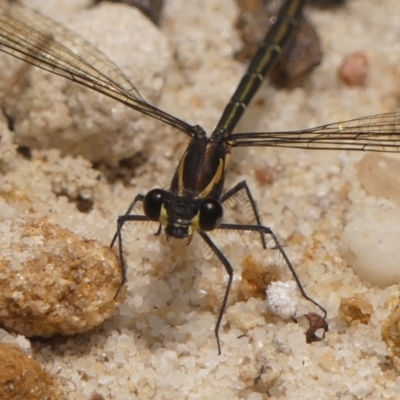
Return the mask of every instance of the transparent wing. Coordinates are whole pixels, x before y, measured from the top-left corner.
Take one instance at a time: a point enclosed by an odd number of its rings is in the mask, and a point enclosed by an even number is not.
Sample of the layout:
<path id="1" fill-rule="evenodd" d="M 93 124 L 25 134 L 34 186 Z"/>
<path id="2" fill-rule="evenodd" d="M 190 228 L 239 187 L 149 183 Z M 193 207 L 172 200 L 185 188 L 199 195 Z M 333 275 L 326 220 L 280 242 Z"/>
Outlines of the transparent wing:
<path id="1" fill-rule="evenodd" d="M 16 3 L 12 3 L 5 7 L 0 6 L 0 50 L 40 68 L 68 79 L 95 90 L 117 100 L 131 108 L 162 121 L 183 132 L 190 136 L 193 136 L 192 126 L 146 102 L 135 87 L 118 67 L 93 45 L 75 33 L 37 12 Z"/>
<path id="2" fill-rule="evenodd" d="M 238 133 L 229 135 L 228 139 L 234 147 L 247 146 L 257 146 L 280 147 L 310 149 L 359 150 L 364 151 L 391 152 L 395 153 L 400 152 L 400 111 L 369 116 L 298 131 L 284 132 L 270 132 Z"/>

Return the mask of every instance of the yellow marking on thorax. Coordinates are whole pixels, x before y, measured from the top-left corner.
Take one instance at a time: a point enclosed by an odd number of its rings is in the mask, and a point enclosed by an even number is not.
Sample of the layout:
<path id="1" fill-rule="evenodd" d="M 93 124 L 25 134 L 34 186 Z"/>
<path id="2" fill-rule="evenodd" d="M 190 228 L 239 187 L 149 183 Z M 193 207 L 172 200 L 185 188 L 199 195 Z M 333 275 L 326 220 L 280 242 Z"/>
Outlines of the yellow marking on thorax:
<path id="1" fill-rule="evenodd" d="M 227 169 L 228 168 L 231 156 L 230 152 L 231 151 L 227 152 L 225 156 L 224 167 L 224 173 L 226 173 Z"/>
<path id="2" fill-rule="evenodd" d="M 177 170 L 178 180 L 178 194 L 179 196 L 183 196 L 184 187 L 183 176 L 185 161 L 186 157 L 188 152 L 186 151 L 182 157 Z"/>
<path id="3" fill-rule="evenodd" d="M 200 197 L 204 198 L 207 197 L 215 185 L 217 183 L 223 178 L 225 171 L 224 163 L 224 159 L 220 158 L 220 162 L 216 172 L 209 183 L 200 194 Z"/>

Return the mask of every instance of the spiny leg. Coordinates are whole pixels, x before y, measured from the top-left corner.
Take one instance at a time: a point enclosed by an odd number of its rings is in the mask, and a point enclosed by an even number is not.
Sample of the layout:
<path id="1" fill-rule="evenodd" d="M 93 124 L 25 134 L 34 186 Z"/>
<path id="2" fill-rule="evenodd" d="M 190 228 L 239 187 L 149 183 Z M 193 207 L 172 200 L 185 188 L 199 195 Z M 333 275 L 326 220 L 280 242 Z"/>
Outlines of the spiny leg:
<path id="1" fill-rule="evenodd" d="M 130 215 L 132 211 L 136 205 L 137 202 L 143 202 L 144 198 L 144 195 L 140 194 L 139 193 L 131 203 L 124 215 L 118 217 L 118 222 L 119 220 L 119 219 L 125 216 Z M 117 226 L 117 230 L 113 237 L 113 238 L 111 242 L 110 247 L 113 247 L 118 236 L 118 232 L 119 230 Z M 123 224 L 122 222 L 121 229 Z"/>
<path id="2" fill-rule="evenodd" d="M 312 303 L 320 309 L 324 314 L 323 318 L 325 318 L 328 312 L 317 302 L 313 299 L 307 295 L 293 266 L 285 252 L 283 247 L 274 233 L 269 227 L 258 225 L 234 224 L 229 224 L 223 223 L 217 228 L 224 230 L 234 230 L 249 231 L 258 232 L 266 235 L 270 235 L 274 242 L 277 250 L 279 250 L 292 274 L 301 293 L 304 298 Z"/>
<path id="3" fill-rule="evenodd" d="M 124 224 L 129 221 L 148 221 L 148 218 L 144 215 L 131 215 L 131 213 L 138 202 L 143 202 L 145 196 L 138 194 L 128 208 L 125 214 L 118 217 L 117 222 L 117 229 L 111 242 L 110 247 L 114 246 L 116 240 L 118 239 L 118 250 L 119 254 L 121 275 L 122 277 L 120 285 L 118 287 L 114 298 L 116 298 L 121 288 L 126 281 L 126 267 L 124 258 L 123 254 L 122 235 L 122 229 Z"/>
<path id="4" fill-rule="evenodd" d="M 222 303 L 220 310 L 215 328 L 215 334 L 217 342 L 219 356 L 221 353 L 221 346 L 219 336 L 219 331 L 225 309 L 226 309 L 227 302 L 233 279 L 233 269 L 231 265 L 227 259 L 210 238 L 204 231 L 197 231 L 214 253 L 222 264 L 224 265 L 225 269 L 228 274 L 228 281 Z"/>
<path id="5" fill-rule="evenodd" d="M 222 204 L 230 199 L 243 192 L 250 204 L 257 225 L 262 226 L 261 220 L 256 204 L 249 188 L 246 181 L 241 181 L 222 196 L 219 201 Z M 267 248 L 265 236 L 263 232 L 260 232 L 260 235 L 263 248 L 265 249 Z"/>

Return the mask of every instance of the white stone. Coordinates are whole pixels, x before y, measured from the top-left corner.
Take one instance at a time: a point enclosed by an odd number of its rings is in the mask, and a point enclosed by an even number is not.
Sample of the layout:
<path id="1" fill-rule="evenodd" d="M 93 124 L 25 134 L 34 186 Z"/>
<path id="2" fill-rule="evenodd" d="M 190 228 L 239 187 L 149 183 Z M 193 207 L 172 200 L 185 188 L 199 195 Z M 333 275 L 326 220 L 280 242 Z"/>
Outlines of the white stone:
<path id="1" fill-rule="evenodd" d="M 293 281 L 286 282 L 272 282 L 266 291 L 267 295 L 267 299 L 271 312 L 280 317 L 286 319 L 292 318 L 296 315 L 298 301 L 297 288 L 297 284 Z"/>
<path id="2" fill-rule="evenodd" d="M 400 210 L 396 208 L 391 210 L 381 210 L 374 208 L 362 208 L 353 215 L 346 225 L 342 238 L 342 253 L 348 264 L 360 278 L 376 285 L 387 286 L 400 283 L 400 253 L 399 249 L 400 231 Z"/>
<path id="3" fill-rule="evenodd" d="M 113 163 L 142 151 L 149 138 L 149 133 L 153 128 L 154 124 L 152 120 L 116 101 L 85 87 L 32 67 L 24 73 L 8 96 L 5 106 L 8 115 L 13 118 L 17 143 L 36 148 L 60 148 L 64 154 L 81 155 L 92 161 L 102 161 Z M 83 37 L 93 44 L 109 58 L 137 87 L 145 99 L 151 103 L 155 103 L 159 97 L 164 84 L 166 71 L 169 60 L 169 51 L 166 41 L 157 28 L 135 8 L 119 4 L 104 3 L 97 7 L 77 12 L 72 16 L 67 11 L 63 23 L 79 35 L 72 40 L 68 39 L 59 22 L 47 29 L 40 21 L 36 22 L 37 27 L 50 35 L 89 62 L 100 71 L 124 87 L 128 92 L 133 86 L 120 79 L 121 75 L 115 73 L 112 65 L 105 64 L 94 55 L 80 52 L 80 43 Z M 21 63 L 15 63 L 0 74 L 6 87 L 20 67 Z M 135 40 L 132 40 L 131 26 L 135 26 L 134 32 Z M 6 62 L 10 63 L 10 57 L 2 56 Z"/>

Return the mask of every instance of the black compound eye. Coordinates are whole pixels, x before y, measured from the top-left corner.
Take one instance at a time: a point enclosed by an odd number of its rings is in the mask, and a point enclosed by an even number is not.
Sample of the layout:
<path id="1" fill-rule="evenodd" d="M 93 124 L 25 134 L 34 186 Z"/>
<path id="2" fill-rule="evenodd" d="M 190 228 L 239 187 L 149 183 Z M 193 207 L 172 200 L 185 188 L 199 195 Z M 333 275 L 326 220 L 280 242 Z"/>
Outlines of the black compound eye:
<path id="1" fill-rule="evenodd" d="M 220 224 L 222 220 L 223 214 L 223 210 L 221 205 L 218 201 L 211 199 L 206 199 L 202 204 L 200 208 L 199 215 L 199 225 L 200 229 L 206 231 L 210 231 L 217 228 Z"/>
<path id="2" fill-rule="evenodd" d="M 153 189 L 145 195 L 143 203 L 143 207 L 144 213 L 149 220 L 155 221 L 159 221 L 160 217 L 161 209 L 163 204 L 164 194 L 163 190 L 159 189 Z"/>

